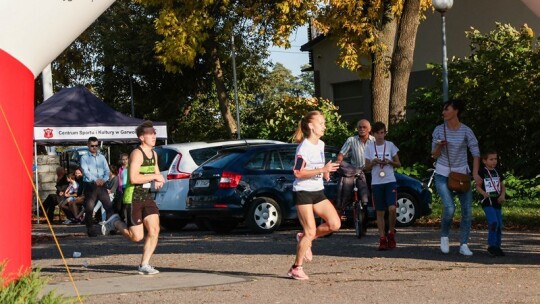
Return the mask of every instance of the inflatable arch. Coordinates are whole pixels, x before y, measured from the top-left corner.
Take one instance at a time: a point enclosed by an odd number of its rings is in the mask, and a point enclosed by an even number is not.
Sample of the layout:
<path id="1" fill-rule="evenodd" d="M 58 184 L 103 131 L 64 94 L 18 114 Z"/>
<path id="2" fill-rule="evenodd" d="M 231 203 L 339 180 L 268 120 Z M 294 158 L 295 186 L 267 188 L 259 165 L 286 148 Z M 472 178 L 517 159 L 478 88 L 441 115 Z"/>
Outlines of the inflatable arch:
<path id="1" fill-rule="evenodd" d="M 0 262 L 7 262 L 3 276 L 8 279 L 14 279 L 31 268 L 31 232 L 32 168 L 34 109 L 34 78 L 67 47 L 112 4 L 115 0 L 0 0 L 0 166 L 2 173 L 0 177 Z"/>

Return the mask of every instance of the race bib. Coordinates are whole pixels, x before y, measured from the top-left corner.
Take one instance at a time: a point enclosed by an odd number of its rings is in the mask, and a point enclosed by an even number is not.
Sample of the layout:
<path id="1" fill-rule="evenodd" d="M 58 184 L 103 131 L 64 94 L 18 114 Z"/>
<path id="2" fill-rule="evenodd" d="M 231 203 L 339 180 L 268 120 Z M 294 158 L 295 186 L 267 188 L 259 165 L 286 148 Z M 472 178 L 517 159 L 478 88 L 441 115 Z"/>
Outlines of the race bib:
<path id="1" fill-rule="evenodd" d="M 500 187 L 500 181 L 499 177 L 494 177 L 492 178 L 485 178 L 484 181 L 485 188 L 486 192 L 491 193 L 499 193 L 501 188 Z"/>

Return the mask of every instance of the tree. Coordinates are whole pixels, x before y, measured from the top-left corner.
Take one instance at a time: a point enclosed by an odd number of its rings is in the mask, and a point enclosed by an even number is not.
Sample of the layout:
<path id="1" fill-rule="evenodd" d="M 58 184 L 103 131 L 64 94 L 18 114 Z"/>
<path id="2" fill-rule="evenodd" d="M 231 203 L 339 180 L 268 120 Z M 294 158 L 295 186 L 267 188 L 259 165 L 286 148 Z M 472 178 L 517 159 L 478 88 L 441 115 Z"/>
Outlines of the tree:
<path id="1" fill-rule="evenodd" d="M 357 71 L 362 78 L 371 75 L 373 120 L 388 123 L 390 113 L 404 113 L 404 104 L 407 93 L 407 86 L 410 70 L 412 66 L 412 53 L 414 49 L 414 39 L 421 14 L 430 4 L 429 0 L 389 0 L 367 1 L 330 0 L 316 14 L 315 25 L 325 33 L 334 39 L 341 50 L 338 61 L 341 66 L 352 71 Z M 396 96 L 391 98 L 395 101 L 390 104 L 391 96 L 390 87 Z M 394 43 L 397 39 L 397 51 L 394 50 Z M 394 62 L 392 70 L 389 66 Z M 417 4 L 420 9 L 415 9 Z"/>
<path id="2" fill-rule="evenodd" d="M 156 30 L 163 37 L 156 45 L 157 58 L 165 67 L 168 72 L 180 72 L 186 67 L 192 67 L 197 61 L 209 62 L 212 66 L 212 75 L 217 98 L 219 102 L 219 109 L 229 136 L 233 136 L 236 132 L 236 123 L 231 114 L 231 101 L 229 89 L 231 81 L 224 66 L 230 66 L 230 46 L 231 36 L 237 42 L 236 49 L 247 54 L 254 59 L 266 56 L 266 48 L 270 40 L 274 43 L 280 45 L 288 45 L 287 37 L 294 28 L 301 24 L 305 23 L 309 6 L 300 1 L 269 2 L 265 1 L 225 1 L 209 0 L 205 1 L 191 0 L 174 2 L 169 0 L 138 0 L 141 4 L 158 7 L 160 11 L 159 17 L 156 21 Z"/>
<path id="3" fill-rule="evenodd" d="M 405 0 L 401 17 L 399 21 L 399 27 L 397 33 L 397 40 L 390 68 L 392 78 L 390 96 L 390 123 L 394 124 L 405 119 L 409 77 L 412 69 L 416 36 L 420 20 L 421 8 L 421 0 Z"/>

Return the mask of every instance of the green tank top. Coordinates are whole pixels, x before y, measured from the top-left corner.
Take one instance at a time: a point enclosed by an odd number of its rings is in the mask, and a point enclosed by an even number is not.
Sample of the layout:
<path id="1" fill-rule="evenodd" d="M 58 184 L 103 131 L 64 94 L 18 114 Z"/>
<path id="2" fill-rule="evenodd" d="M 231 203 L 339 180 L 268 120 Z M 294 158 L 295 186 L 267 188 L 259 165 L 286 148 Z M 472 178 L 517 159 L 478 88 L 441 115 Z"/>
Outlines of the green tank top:
<path id="1" fill-rule="evenodd" d="M 150 191 L 150 183 L 144 184 L 134 184 L 130 183 L 129 170 L 128 171 L 127 185 L 124 194 L 123 200 L 125 204 L 130 204 L 134 201 L 142 201 L 148 199 L 152 199 L 152 195 Z M 147 174 L 155 174 L 155 168 L 156 162 L 154 153 L 152 149 L 152 158 L 148 158 L 140 146 L 136 148 L 142 152 L 143 158 L 143 162 L 139 169 L 139 173 L 144 175 Z"/>

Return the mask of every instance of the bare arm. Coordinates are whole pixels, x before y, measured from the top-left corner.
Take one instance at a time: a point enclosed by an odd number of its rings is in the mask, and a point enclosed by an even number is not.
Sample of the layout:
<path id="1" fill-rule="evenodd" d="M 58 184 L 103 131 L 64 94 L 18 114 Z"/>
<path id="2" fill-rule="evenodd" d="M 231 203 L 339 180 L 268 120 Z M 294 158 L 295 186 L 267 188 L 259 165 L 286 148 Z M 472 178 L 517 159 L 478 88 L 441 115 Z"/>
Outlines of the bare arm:
<path id="1" fill-rule="evenodd" d="M 338 163 L 334 163 L 330 160 L 324 167 L 320 168 L 311 169 L 307 169 L 303 168 L 299 170 L 294 170 L 294 174 L 296 178 L 303 179 L 310 178 L 320 174 L 323 174 L 324 178 L 328 179 L 329 177 L 330 172 L 334 172 L 339 168 L 339 164 Z"/>
<path id="2" fill-rule="evenodd" d="M 474 157 L 473 160 L 473 177 L 476 183 L 476 184 L 482 184 L 482 180 L 478 173 L 479 171 L 480 161 L 480 157 Z"/>

